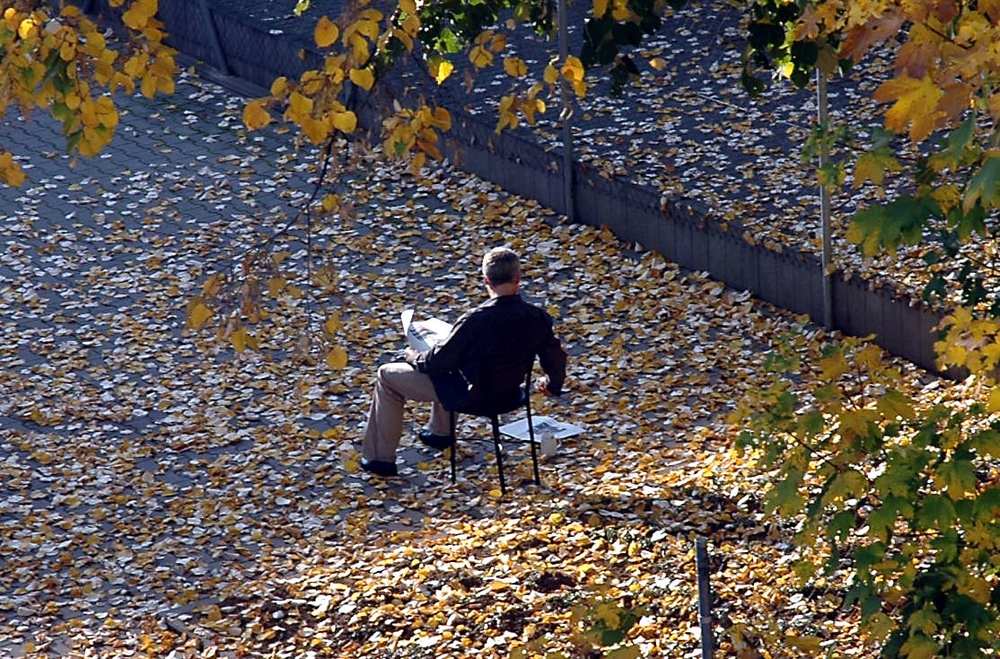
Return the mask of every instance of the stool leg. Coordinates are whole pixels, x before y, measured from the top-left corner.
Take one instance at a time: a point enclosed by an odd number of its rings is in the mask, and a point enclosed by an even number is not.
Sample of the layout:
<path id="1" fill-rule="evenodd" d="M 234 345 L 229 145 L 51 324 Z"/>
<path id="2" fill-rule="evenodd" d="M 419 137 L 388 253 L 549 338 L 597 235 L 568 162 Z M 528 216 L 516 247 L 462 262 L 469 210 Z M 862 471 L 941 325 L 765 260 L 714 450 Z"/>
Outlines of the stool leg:
<path id="1" fill-rule="evenodd" d="M 502 495 L 506 493 L 506 488 L 502 461 L 500 441 L 499 422 L 497 416 L 492 416 L 491 420 L 493 435 L 495 451 L 497 462 L 498 472 L 501 490 Z"/>
<path id="2" fill-rule="evenodd" d="M 456 416 L 454 412 L 449 412 L 450 424 L 450 435 L 452 440 L 452 444 L 450 450 L 450 457 L 451 479 L 453 485 L 456 481 L 457 467 L 457 457 Z"/>
<path id="3" fill-rule="evenodd" d="M 529 401 L 526 405 L 528 426 L 533 470 L 534 480 L 535 484 L 540 486 L 540 477 L 537 452 L 530 408 L 530 396 Z"/>

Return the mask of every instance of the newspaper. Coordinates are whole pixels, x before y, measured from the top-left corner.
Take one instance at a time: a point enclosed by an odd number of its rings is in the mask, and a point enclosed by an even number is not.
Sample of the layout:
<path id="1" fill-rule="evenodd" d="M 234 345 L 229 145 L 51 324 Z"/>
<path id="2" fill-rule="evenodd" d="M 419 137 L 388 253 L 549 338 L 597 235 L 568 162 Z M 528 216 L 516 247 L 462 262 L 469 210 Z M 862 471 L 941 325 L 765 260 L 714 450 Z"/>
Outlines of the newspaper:
<path id="1" fill-rule="evenodd" d="M 579 426 L 557 420 L 551 417 L 532 415 L 532 426 L 536 440 L 545 435 L 557 440 L 561 440 L 581 434 L 584 429 Z M 523 418 L 501 426 L 500 431 L 504 435 L 527 441 L 529 437 L 527 419 Z"/>
<path id="2" fill-rule="evenodd" d="M 452 330 L 452 325 L 442 320 L 435 318 L 413 322 L 414 312 L 411 308 L 403 311 L 401 317 L 404 335 L 409 346 L 419 352 L 425 352 L 435 345 L 445 340 Z"/>

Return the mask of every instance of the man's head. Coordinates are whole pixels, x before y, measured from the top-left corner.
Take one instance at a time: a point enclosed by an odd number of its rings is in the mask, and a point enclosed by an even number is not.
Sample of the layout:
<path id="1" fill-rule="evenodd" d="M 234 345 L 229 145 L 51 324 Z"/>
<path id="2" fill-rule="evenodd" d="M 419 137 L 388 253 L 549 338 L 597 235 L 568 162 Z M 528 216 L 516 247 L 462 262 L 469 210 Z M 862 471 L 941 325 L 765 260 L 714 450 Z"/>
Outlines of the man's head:
<path id="1" fill-rule="evenodd" d="M 510 295 L 517 292 L 520 284 L 520 268 L 518 255 L 507 247 L 499 247 L 488 250 L 484 256 L 482 264 L 482 271 L 485 283 L 492 296 Z"/>

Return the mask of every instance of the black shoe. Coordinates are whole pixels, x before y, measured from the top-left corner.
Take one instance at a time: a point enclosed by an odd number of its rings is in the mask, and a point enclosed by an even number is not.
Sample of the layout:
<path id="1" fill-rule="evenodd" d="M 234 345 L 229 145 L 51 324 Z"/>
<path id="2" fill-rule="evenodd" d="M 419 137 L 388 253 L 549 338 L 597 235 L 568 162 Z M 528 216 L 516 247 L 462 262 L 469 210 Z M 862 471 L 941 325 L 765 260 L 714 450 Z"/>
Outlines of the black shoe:
<path id="1" fill-rule="evenodd" d="M 421 442 L 426 445 L 437 450 L 444 450 L 450 447 L 454 444 L 454 440 L 451 436 L 445 435 L 437 435 L 426 431 L 424 432 L 419 432 L 418 437 Z"/>
<path id="2" fill-rule="evenodd" d="M 363 458 L 360 463 L 363 470 L 376 475 L 384 477 L 394 477 L 398 476 L 398 472 L 396 464 L 392 462 L 374 460 L 370 461 Z"/>

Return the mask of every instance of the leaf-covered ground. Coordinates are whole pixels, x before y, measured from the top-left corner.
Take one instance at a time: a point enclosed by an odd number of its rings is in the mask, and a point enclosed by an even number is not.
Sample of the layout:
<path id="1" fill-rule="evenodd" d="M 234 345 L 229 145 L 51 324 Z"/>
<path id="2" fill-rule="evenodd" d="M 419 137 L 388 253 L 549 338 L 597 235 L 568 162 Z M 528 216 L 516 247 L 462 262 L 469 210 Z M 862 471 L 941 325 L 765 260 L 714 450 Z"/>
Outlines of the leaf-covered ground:
<path id="1" fill-rule="evenodd" d="M 0 346 L 0 653 L 6 656 L 242 656 L 508 656 L 513 647 L 534 640 L 544 649 L 570 649 L 572 606 L 581 601 L 609 601 L 643 611 L 629 638 L 648 656 L 693 656 L 698 647 L 692 546 L 695 533 L 709 536 L 723 653 L 736 652 L 724 629 L 744 622 L 748 641 L 767 630 L 800 639 L 770 644 L 772 656 L 815 655 L 816 647 L 866 657 L 852 613 L 841 611 L 838 583 L 801 588 L 791 570 L 790 532 L 763 520 L 760 484 L 730 452 L 723 414 L 760 380 L 759 355 L 773 339 L 800 325 L 791 316 L 617 241 L 594 228 L 568 225 L 546 210 L 453 169 L 434 169 L 419 179 L 372 156 L 339 191 L 355 217 L 325 219 L 317 241 L 337 278 L 336 293 L 315 303 L 283 297 L 259 332 L 262 352 L 236 355 L 226 345 L 184 332 L 184 308 L 207 274 L 307 196 L 311 159 L 295 159 L 287 134 L 246 135 L 239 122 L 240 101 L 185 74 L 174 97 L 154 103 L 132 99 L 108 154 L 69 167 L 56 128 L 41 119 L 0 123 L 0 139 L 18 154 L 30 180 L 22 190 L 0 189 Z M 541 490 L 527 484 L 530 460 L 514 446 L 507 460 L 517 487 L 500 500 L 491 457 L 481 442 L 464 443 L 458 484 L 449 484 L 446 460 L 404 438 L 400 479 L 384 483 L 358 473 L 356 450 L 375 370 L 402 347 L 397 321 L 404 306 L 451 319 L 483 296 L 475 269 L 484 248 L 508 242 L 524 256 L 527 298 L 552 310 L 571 358 L 569 390 L 560 402 L 537 400 L 536 407 L 587 427 L 543 465 Z M 341 372 L 287 356 L 308 318 L 339 307 L 351 364 Z M 303 244 L 289 240 L 289 272 L 304 270 Z M 484 424 L 468 422 L 461 435 L 486 437 Z"/>
<path id="2" fill-rule="evenodd" d="M 752 99 L 740 84 L 741 58 L 746 36 L 746 17 L 740 9 L 722 0 L 694 0 L 681 10 L 669 11 L 659 32 L 648 37 L 634 56 L 643 78 L 616 98 L 599 68 L 587 78 L 593 89 L 573 117 L 575 157 L 609 177 L 620 178 L 698 203 L 715 220 L 743 225 L 745 240 L 775 250 L 793 249 L 819 253 L 821 246 L 818 190 L 809 164 L 802 161 L 802 146 L 816 122 L 815 87 L 798 91 L 788 80 L 774 80 L 762 96 Z M 865 260 L 846 237 L 852 215 L 860 209 L 911 189 L 915 150 L 906 148 L 908 173 L 888 176 L 885 193 L 871 184 L 853 189 L 853 169 L 848 167 L 845 187 L 834 196 L 832 224 L 835 256 L 840 270 L 917 299 L 937 267 L 925 264 L 926 245 L 902 248 L 899 253 Z M 499 62 L 477 74 L 473 86 L 466 87 L 464 74 L 470 68 L 464 54 L 455 55 L 457 70 L 440 89 L 409 60 L 403 63 L 405 85 L 450 107 L 465 107 L 492 126 L 501 95 L 529 86 L 507 76 Z M 882 126 L 884 108 L 872 101 L 872 93 L 892 72 L 893 51 L 887 47 L 878 49 L 846 76 L 829 82 L 829 103 L 831 120 L 850 129 L 865 146 L 872 126 Z M 343 0 L 315 0 L 302 18 L 291 15 L 291 4 L 214 0 L 225 11 L 247 7 L 246 20 L 311 43 L 312 25 L 321 14 L 336 18 L 345 10 Z M 526 29 L 517 29 L 506 52 L 526 59 L 530 81 L 539 80 L 545 64 L 557 54 L 557 44 L 540 39 Z M 552 101 L 535 129 L 517 128 L 514 132 L 554 149 L 561 147 L 561 133 L 555 123 L 559 104 Z M 579 53 L 591 2 L 569 2 L 570 51 Z M 964 248 L 969 253 L 997 249 L 991 240 L 975 240 Z M 391 1 L 375 4 L 390 9 Z"/>

